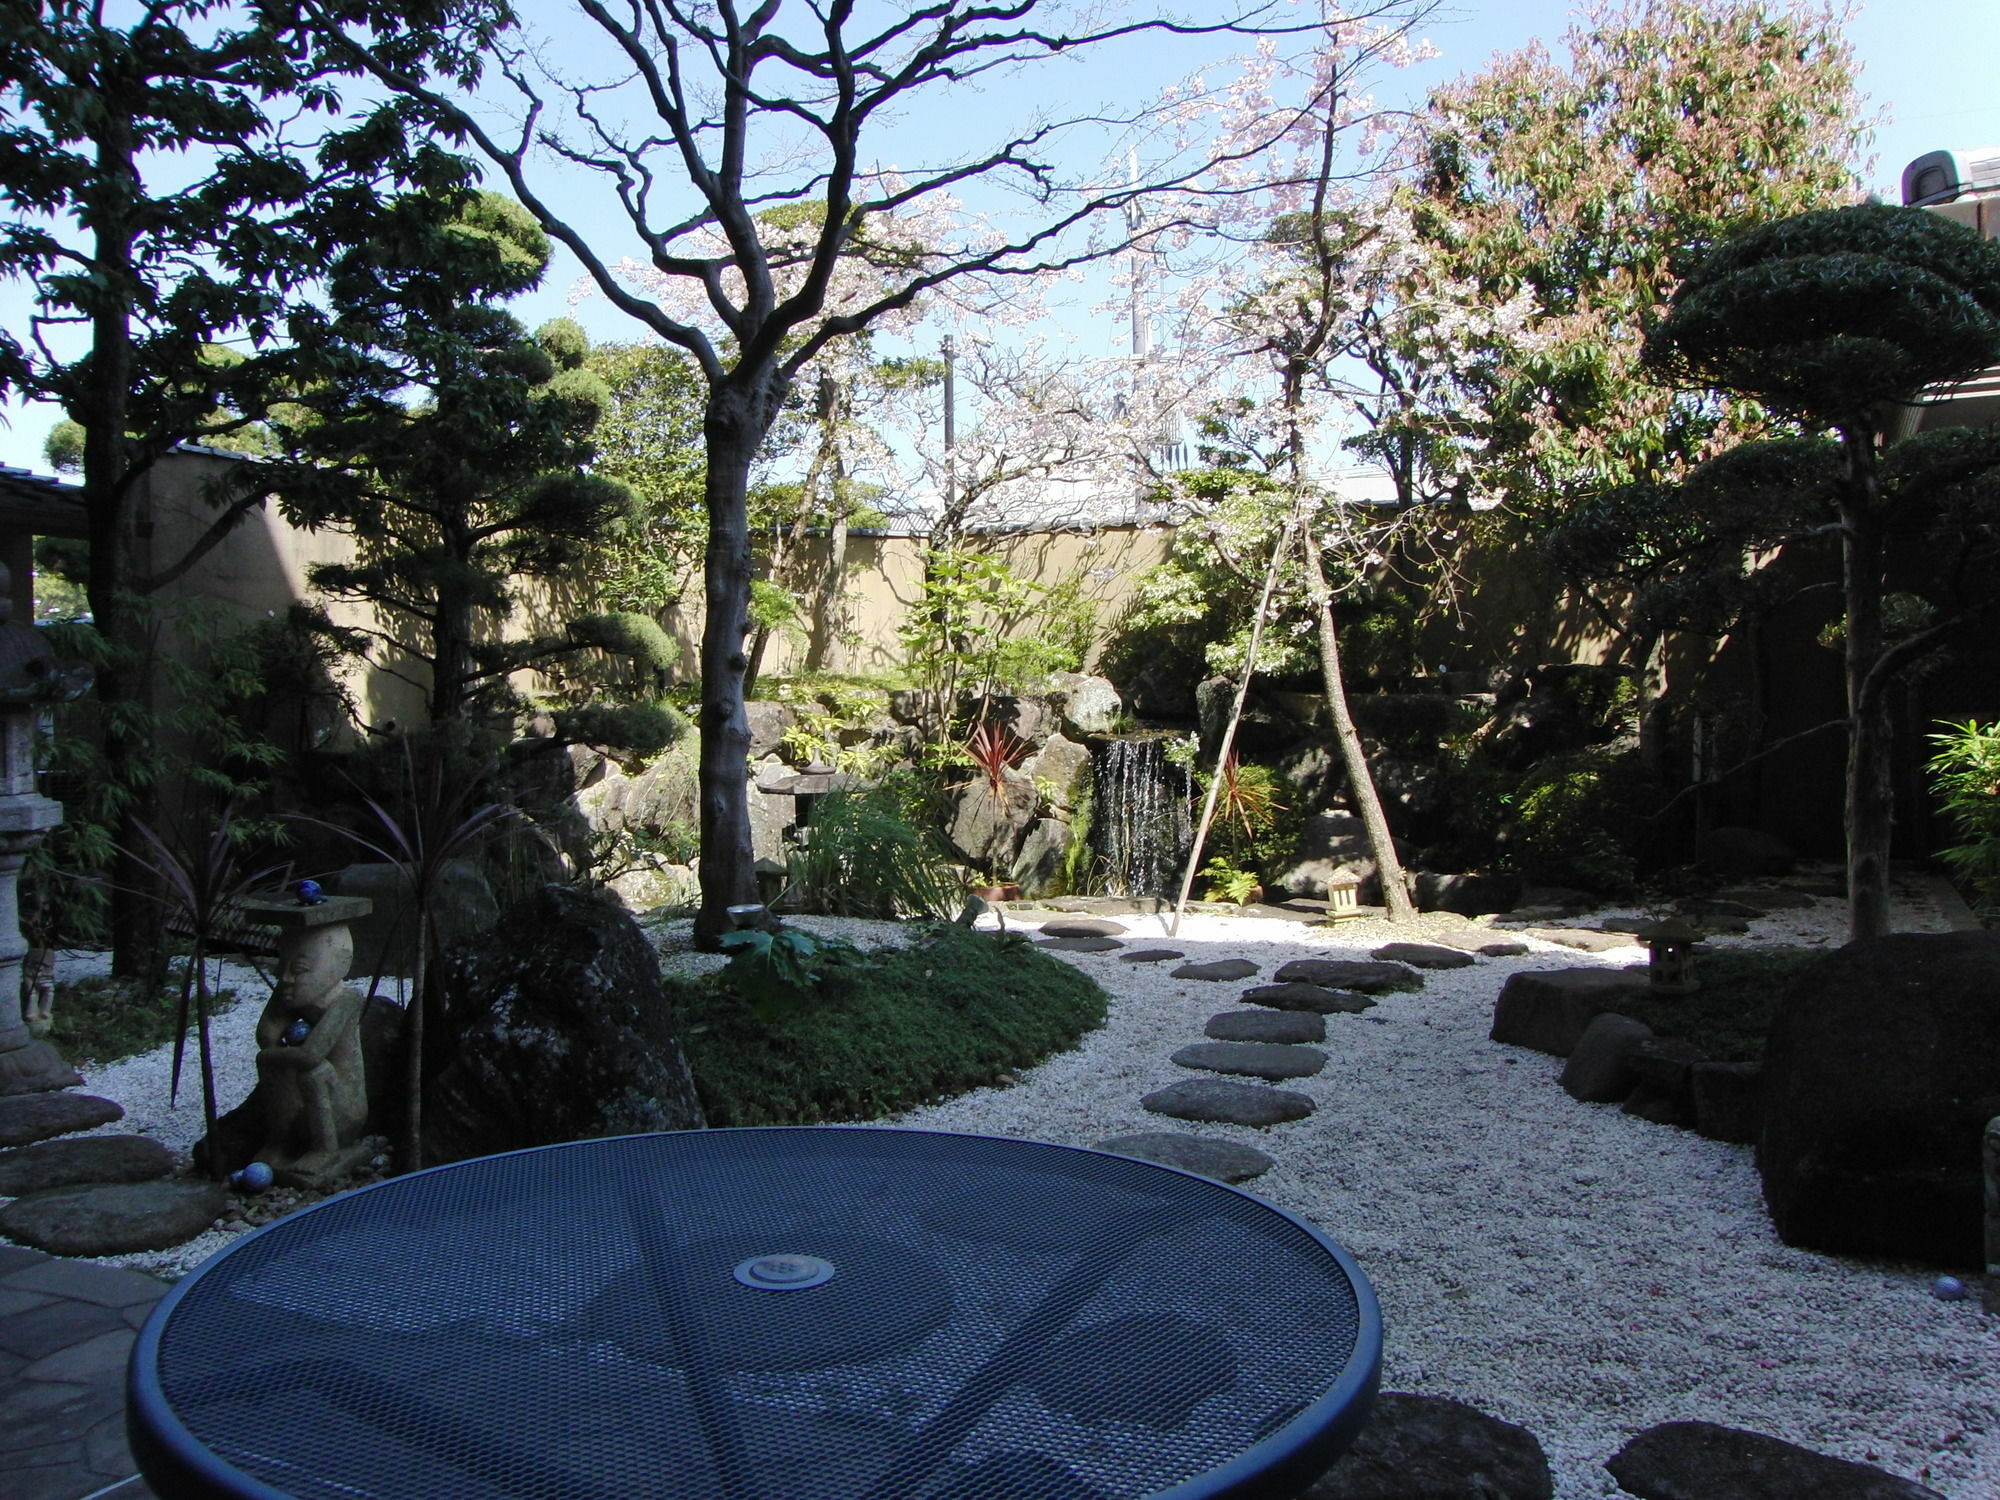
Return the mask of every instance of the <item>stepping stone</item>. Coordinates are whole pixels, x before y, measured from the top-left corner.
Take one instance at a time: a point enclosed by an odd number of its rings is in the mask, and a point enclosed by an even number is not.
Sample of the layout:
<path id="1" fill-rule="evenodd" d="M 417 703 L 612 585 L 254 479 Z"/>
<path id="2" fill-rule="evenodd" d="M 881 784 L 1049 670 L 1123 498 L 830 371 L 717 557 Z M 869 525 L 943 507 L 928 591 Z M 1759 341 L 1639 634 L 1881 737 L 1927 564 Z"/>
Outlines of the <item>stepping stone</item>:
<path id="1" fill-rule="evenodd" d="M 1621 947 L 1634 946 L 1637 940 L 1630 935 L 1576 928 L 1550 928 L 1537 927 L 1524 929 L 1524 935 L 1581 951 L 1597 953 Z"/>
<path id="2" fill-rule="evenodd" d="M 1310 1012 L 1320 1015 L 1340 1013 L 1359 1013 L 1377 1004 L 1372 998 L 1350 991 L 1332 989 L 1316 984 L 1293 981 L 1286 983 L 1255 987 L 1244 991 L 1240 998 L 1245 1002 L 1284 1011 Z"/>
<path id="3" fill-rule="evenodd" d="M 1042 923 L 1041 933 L 1044 937 L 1061 938 L 1117 937 L 1128 933 L 1127 927 L 1109 919 L 1085 917 L 1066 917 Z"/>
<path id="4" fill-rule="evenodd" d="M 1596 922 L 1595 930 L 1605 933 L 1636 935 L 1655 924 L 1655 919 L 1648 917 L 1607 917 Z"/>
<path id="5" fill-rule="evenodd" d="M 1347 989 L 1369 994 L 1420 990 L 1424 981 L 1419 971 L 1399 963 L 1383 962 L 1302 959 L 1289 962 L 1279 969 L 1275 977 L 1279 982 L 1296 981 L 1333 989 Z"/>
<path id="6" fill-rule="evenodd" d="M 1212 1041 L 1187 1045 L 1173 1053 L 1171 1060 L 1181 1067 L 1263 1078 L 1272 1081 L 1314 1076 L 1323 1069 L 1328 1059 L 1326 1053 L 1309 1046 L 1257 1042 Z"/>
<path id="7" fill-rule="evenodd" d="M 1486 957 L 1507 957 L 1524 955 L 1531 951 L 1527 944 L 1513 938 L 1499 935 L 1483 929 L 1474 929 L 1463 932 L 1440 935 L 1439 940 L 1442 944 Z"/>
<path id="8" fill-rule="evenodd" d="M 1115 1137 L 1097 1142 L 1093 1148 L 1191 1172 L 1220 1182 L 1232 1184 L 1250 1180 L 1266 1172 L 1275 1164 L 1272 1158 L 1255 1149 L 1235 1143 L 1176 1133 L 1158 1132 Z"/>
<path id="9" fill-rule="evenodd" d="M 1546 1500 L 1555 1492 L 1546 1453 L 1533 1433 L 1449 1398 L 1397 1393 L 1380 1394 L 1351 1447 L 1302 1494 L 1301 1500 L 1398 1500 L 1409 1495 L 1438 1500 Z M 1704 1500 L 1723 1500 L 1719 1493 Z"/>
<path id="10" fill-rule="evenodd" d="M 1767 911 L 1811 908 L 1814 904 L 1812 897 L 1800 891 L 1776 887 L 1733 887 L 1718 892 L 1716 899 L 1740 903 Z"/>
<path id="11" fill-rule="evenodd" d="M 0 1098 L 0 1147 L 16 1147 L 109 1123 L 122 1118 L 125 1111 L 115 1102 L 82 1093 L 51 1092 Z"/>
<path id="12" fill-rule="evenodd" d="M 1188 1080 L 1156 1091 L 1143 1097 L 1142 1106 L 1150 1112 L 1193 1121 L 1236 1124 L 1261 1127 L 1304 1118 L 1314 1112 L 1314 1102 L 1305 1095 L 1265 1085 L 1216 1080 Z"/>
<path id="13" fill-rule="evenodd" d="M 1153 948 L 1121 953 L 1119 961 L 1129 963 L 1151 963 L 1184 958 L 1185 954 L 1180 950 L 1164 948 Z"/>
<path id="14" fill-rule="evenodd" d="M 1420 969 L 1443 970 L 1470 967 L 1475 961 L 1471 954 L 1458 948 L 1425 943 L 1405 942 L 1393 942 L 1372 950 L 1371 958 L 1379 961 L 1404 963 Z"/>
<path id="15" fill-rule="evenodd" d="M 0 1234 L 54 1255 L 95 1256 L 172 1248 L 204 1232 L 226 1207 L 227 1195 L 218 1183 L 187 1179 L 129 1184 L 71 1186 L 44 1190 L 18 1199 L 0 1209 Z"/>
<path id="16" fill-rule="evenodd" d="M 1699 922 L 1714 917 L 1732 917 L 1748 919 L 1762 918 L 1768 915 L 1767 909 L 1743 901 L 1718 897 L 1714 898 L 1690 898 L 1679 903 L 1678 910 L 1683 916 Z"/>
<path id="17" fill-rule="evenodd" d="M 1623 1489 L 1646 1500 L 1679 1500 L 1683 1497 L 1722 1500 L 1753 1496 L 1760 1500 L 1944 1500 L 1937 1491 L 1874 1466 L 1818 1453 L 1767 1435 L 1703 1421 L 1675 1421 L 1642 1430 L 1604 1465 Z"/>
<path id="18" fill-rule="evenodd" d="M 48 1141 L 0 1152 L 0 1197 L 18 1197 L 45 1189 L 85 1183 L 126 1183 L 146 1181 L 171 1175 L 175 1165 L 173 1153 L 159 1142 L 142 1136 L 93 1136 Z"/>
<path id="19" fill-rule="evenodd" d="M 1046 937 L 1035 940 L 1035 946 L 1056 951 L 1090 953 L 1100 953 L 1122 949 L 1125 945 L 1121 940 L 1108 936 L 1069 936 L 1065 937 Z"/>
<path id="20" fill-rule="evenodd" d="M 1325 1021 L 1321 1015 L 1302 1011 L 1257 1009 L 1220 1013 L 1206 1022 L 1205 1035 L 1220 1041 L 1287 1043 L 1317 1043 L 1325 1040 Z"/>
<path id="21" fill-rule="evenodd" d="M 1255 976 L 1259 967 L 1251 961 L 1235 958 L 1183 964 L 1172 971 L 1170 977 L 1211 981 L 1228 981 Z"/>

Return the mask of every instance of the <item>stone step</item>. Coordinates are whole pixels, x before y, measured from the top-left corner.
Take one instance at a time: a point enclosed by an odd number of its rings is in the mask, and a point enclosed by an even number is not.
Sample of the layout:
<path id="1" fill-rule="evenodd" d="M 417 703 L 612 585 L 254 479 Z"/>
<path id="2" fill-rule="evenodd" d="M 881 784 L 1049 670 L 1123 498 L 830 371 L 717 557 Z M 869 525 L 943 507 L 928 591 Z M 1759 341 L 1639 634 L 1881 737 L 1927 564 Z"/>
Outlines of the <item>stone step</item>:
<path id="1" fill-rule="evenodd" d="M 1456 969 L 1472 966 L 1476 961 L 1472 953 L 1458 947 L 1416 942 L 1392 942 L 1371 950 L 1371 958 L 1378 961 L 1398 963 L 1421 969 L 1437 970 Z"/>
<path id="2" fill-rule="evenodd" d="M 1180 950 L 1165 948 L 1150 948 L 1121 953 L 1118 961 L 1128 963 L 1151 963 L 1184 958 L 1185 954 Z"/>
<path id="3" fill-rule="evenodd" d="M 1341 1013 L 1357 1014 L 1374 1006 L 1377 1002 L 1366 995 L 1298 981 L 1256 987 L 1243 991 L 1240 998 L 1247 1003 L 1284 1011 L 1304 1012 L 1322 1015 Z"/>
<path id="4" fill-rule="evenodd" d="M 1095 1143 L 1094 1149 L 1114 1153 L 1184 1170 L 1225 1183 L 1236 1184 L 1260 1176 L 1275 1164 L 1272 1158 L 1257 1150 L 1236 1143 L 1177 1133 L 1151 1132 L 1109 1138 Z"/>
<path id="5" fill-rule="evenodd" d="M 1041 935 L 1051 938 L 1117 937 L 1125 935 L 1129 931 L 1124 925 L 1108 919 L 1085 917 L 1064 917 L 1042 923 Z"/>
<path id="6" fill-rule="evenodd" d="M 1188 1045 L 1172 1053 L 1172 1061 L 1183 1067 L 1260 1078 L 1273 1081 L 1314 1076 L 1325 1068 L 1328 1054 L 1310 1046 L 1260 1042 L 1211 1041 Z"/>
<path id="7" fill-rule="evenodd" d="M 1417 970 L 1401 963 L 1375 961 L 1298 959 L 1283 965 L 1274 977 L 1280 982 L 1297 981 L 1334 989 L 1351 990 L 1369 994 L 1420 990 L 1424 979 Z"/>
<path id="8" fill-rule="evenodd" d="M 1261 1127 L 1303 1118 L 1314 1112 L 1314 1103 L 1308 1096 L 1268 1085 L 1219 1080 L 1188 1080 L 1143 1096 L 1142 1106 L 1150 1112 L 1193 1121 L 1236 1124 Z"/>
<path id="9" fill-rule="evenodd" d="M 1126 945 L 1119 939 L 1108 936 L 1060 936 L 1056 937 L 1044 937 L 1034 940 L 1034 946 L 1060 952 L 1101 953 L 1122 949 Z"/>
<path id="10" fill-rule="evenodd" d="M 112 1101 L 83 1093 L 52 1092 L 0 1097 L 0 1147 L 17 1147 L 113 1122 L 125 1115 L 121 1106 Z"/>
<path id="11" fill-rule="evenodd" d="M 49 1140 L 0 1152 L 0 1197 L 18 1197 L 44 1189 L 90 1183 L 127 1183 L 148 1181 L 170 1175 L 176 1166 L 173 1153 L 158 1141 L 135 1135 L 111 1135 Z"/>
<path id="12" fill-rule="evenodd" d="M 100 1184 L 47 1189 L 14 1200 L 0 1209 L 0 1233 L 20 1243 L 58 1256 L 97 1256 L 172 1248 L 204 1232 L 225 1209 L 228 1197 L 220 1185 L 195 1178 L 127 1184 Z"/>
<path id="13" fill-rule="evenodd" d="M 1219 1041 L 1282 1043 L 1317 1043 L 1325 1040 L 1326 1023 L 1322 1015 L 1304 1011 L 1253 1009 L 1221 1013 L 1209 1019 L 1204 1028 L 1205 1035 Z"/>
<path id="14" fill-rule="evenodd" d="M 1251 977 L 1258 973 L 1258 966 L 1250 960 L 1232 958 L 1183 964 L 1171 972 L 1171 977 L 1177 978 L 1221 982 Z"/>

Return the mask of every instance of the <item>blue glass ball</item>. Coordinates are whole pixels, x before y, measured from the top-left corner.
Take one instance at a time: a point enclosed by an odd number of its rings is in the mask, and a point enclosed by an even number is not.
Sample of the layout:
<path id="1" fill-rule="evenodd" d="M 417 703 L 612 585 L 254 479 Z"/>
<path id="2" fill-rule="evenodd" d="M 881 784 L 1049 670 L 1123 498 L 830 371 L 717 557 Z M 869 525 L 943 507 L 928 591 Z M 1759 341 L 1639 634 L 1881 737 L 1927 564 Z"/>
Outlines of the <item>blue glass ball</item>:
<path id="1" fill-rule="evenodd" d="M 1949 1301 L 1964 1300 L 1969 1296 L 1968 1288 L 1960 1279 L 1948 1275 L 1939 1277 L 1932 1283 L 1931 1292 L 1936 1299 Z"/>
<path id="2" fill-rule="evenodd" d="M 253 1192 L 260 1192 L 270 1187 L 274 1180 L 272 1168 L 266 1163 L 253 1161 L 241 1169 L 231 1174 L 231 1182 L 242 1190 Z"/>
<path id="3" fill-rule="evenodd" d="M 288 1026 L 281 1037 L 282 1045 L 298 1046 L 303 1044 L 309 1037 L 312 1029 L 310 1023 L 303 1019 L 296 1019 Z"/>
<path id="4" fill-rule="evenodd" d="M 309 878 L 298 881 L 295 888 L 298 900 L 301 905 L 311 905 L 322 904 L 326 898 L 319 883 Z"/>

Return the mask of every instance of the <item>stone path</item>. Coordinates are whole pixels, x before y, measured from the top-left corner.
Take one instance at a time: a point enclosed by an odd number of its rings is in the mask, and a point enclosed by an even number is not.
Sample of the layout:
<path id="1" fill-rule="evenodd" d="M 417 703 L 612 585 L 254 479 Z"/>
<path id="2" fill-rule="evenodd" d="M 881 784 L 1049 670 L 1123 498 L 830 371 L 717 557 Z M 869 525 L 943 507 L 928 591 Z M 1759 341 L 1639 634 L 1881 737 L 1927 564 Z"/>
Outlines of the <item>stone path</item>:
<path id="1" fill-rule="evenodd" d="M 125 1442 L 124 1380 L 128 1355 L 139 1329 L 168 1284 L 138 1273 L 82 1261 L 58 1260 L 26 1248 L 0 1246 L 0 1492 L 9 1500 L 146 1500 L 154 1494 L 139 1477 Z"/>

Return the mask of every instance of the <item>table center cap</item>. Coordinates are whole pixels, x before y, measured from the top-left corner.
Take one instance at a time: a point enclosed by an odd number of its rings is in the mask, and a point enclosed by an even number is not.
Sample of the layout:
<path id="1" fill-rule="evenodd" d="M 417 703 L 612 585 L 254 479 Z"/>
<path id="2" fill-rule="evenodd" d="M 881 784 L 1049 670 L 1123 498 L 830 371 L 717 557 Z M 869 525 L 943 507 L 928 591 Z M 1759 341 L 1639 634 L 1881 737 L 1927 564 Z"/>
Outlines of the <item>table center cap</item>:
<path id="1" fill-rule="evenodd" d="M 819 1285 L 834 1277 L 835 1269 L 831 1262 L 812 1256 L 782 1253 L 752 1257 L 734 1267 L 734 1277 L 739 1283 L 753 1288 L 773 1290 L 797 1290 Z"/>

